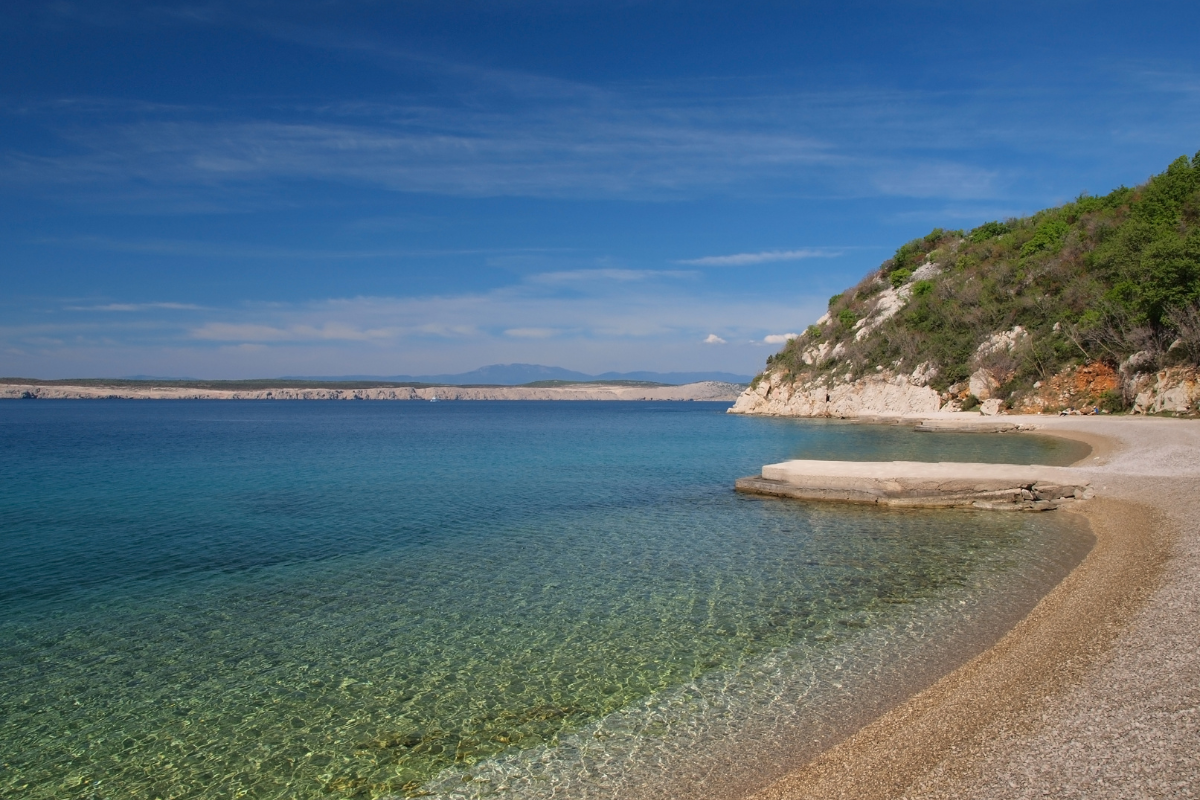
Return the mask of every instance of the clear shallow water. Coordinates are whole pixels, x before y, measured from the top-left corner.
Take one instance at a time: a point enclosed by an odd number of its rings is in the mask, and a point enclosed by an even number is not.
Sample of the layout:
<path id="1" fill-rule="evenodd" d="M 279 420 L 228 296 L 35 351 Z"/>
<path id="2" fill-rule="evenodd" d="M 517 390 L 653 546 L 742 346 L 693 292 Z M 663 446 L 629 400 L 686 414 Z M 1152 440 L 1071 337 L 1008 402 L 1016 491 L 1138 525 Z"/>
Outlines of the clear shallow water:
<path id="1" fill-rule="evenodd" d="M 1068 463 L 1083 455 L 1072 443 L 1031 437 L 915 433 L 905 428 L 729 417 L 723 403 L 171 403 L 13 401 L 0 408 L 0 795 L 18 797 L 370 797 L 415 795 L 618 796 L 632 786 L 649 795 L 665 761 L 674 781 L 760 771 L 756 764 L 813 746 L 888 695 L 876 689 L 918 680 L 934 651 L 958 653 L 1008 623 L 1079 558 L 1087 537 L 1054 515 L 905 512 L 757 500 L 732 493 L 733 480 L 771 462 L 793 457 Z"/>

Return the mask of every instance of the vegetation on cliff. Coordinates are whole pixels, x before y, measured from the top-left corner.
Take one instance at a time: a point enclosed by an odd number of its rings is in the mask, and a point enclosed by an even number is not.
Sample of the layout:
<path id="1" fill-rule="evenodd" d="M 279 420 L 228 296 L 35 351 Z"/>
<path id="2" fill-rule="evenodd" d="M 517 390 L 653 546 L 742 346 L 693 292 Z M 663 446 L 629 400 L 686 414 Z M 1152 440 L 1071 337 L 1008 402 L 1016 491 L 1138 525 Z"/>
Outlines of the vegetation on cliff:
<path id="1" fill-rule="evenodd" d="M 984 224 L 970 231 L 937 229 L 908 243 L 854 287 L 830 299 L 829 313 L 767 361 L 767 371 L 792 381 L 826 378 L 848 381 L 883 368 L 898 373 L 919 371 L 934 389 L 961 393 L 970 377 L 983 369 L 996 380 L 992 396 L 1012 400 L 1073 365 L 1098 362 L 1116 369 L 1150 370 L 1171 366 L 1200 364 L 1200 155 L 1180 158 L 1140 187 L 1118 189 L 1103 197 L 1081 196 L 1073 202 L 1023 218 Z"/>

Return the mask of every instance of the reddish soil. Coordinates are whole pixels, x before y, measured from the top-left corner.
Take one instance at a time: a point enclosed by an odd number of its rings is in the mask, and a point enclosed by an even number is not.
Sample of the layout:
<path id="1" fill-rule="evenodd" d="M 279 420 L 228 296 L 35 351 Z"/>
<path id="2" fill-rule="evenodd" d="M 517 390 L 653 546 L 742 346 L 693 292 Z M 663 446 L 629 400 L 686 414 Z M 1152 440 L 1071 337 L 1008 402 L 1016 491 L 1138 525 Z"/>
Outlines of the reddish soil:
<path id="1" fill-rule="evenodd" d="M 1105 392 L 1119 391 L 1119 376 L 1111 367 L 1099 362 L 1093 362 L 1082 366 L 1073 367 L 1053 376 L 1018 401 L 1013 410 L 1022 413 L 1053 413 L 1063 409 L 1089 410 L 1099 405 Z"/>

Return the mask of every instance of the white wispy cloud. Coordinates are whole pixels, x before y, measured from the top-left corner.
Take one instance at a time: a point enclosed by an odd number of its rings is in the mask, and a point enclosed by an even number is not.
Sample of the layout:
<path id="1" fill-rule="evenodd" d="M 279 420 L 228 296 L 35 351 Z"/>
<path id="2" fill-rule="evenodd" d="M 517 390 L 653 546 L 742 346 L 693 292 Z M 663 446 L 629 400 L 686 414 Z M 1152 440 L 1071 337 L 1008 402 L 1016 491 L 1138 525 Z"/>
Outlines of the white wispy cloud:
<path id="1" fill-rule="evenodd" d="M 794 250 L 776 250 L 715 256 L 708 256 L 697 258 L 678 260 L 674 263 L 698 266 L 746 266 L 773 262 L 792 261 L 813 258 L 832 258 L 842 256 L 841 252 L 816 249 L 798 249 Z"/>
<path id="2" fill-rule="evenodd" d="M 594 372 L 636 369 L 718 369 L 749 374 L 760 368 L 761 352 L 749 344 L 776 330 L 815 319 L 825 307 L 824 297 L 728 295 L 693 281 L 630 281 L 582 282 L 565 294 L 554 285 L 520 282 L 485 292 L 409 297 L 349 297 L 297 302 L 255 302 L 202 310 L 155 307 L 140 314 L 36 315 L 26 324 L 0 324 L 0 374 L 56 371 L 65 376 L 146 373 L 222 377 L 291 374 L 414 374 L 473 368 L 487 363 L 516 362 L 556 364 Z"/>
<path id="3" fill-rule="evenodd" d="M 93 236 L 74 236 L 70 237 L 42 237 L 31 240 L 36 244 L 58 246 L 88 251 L 95 251 L 206 258 L 282 259 L 295 260 L 356 260 L 472 256 L 487 256 L 498 259 L 560 252 L 553 248 L 383 248 L 337 249 L 330 248 L 261 246 L 247 244 L 190 240 L 136 239 L 121 239 Z"/>
<path id="4" fill-rule="evenodd" d="M 299 324 L 282 327 L 261 324 L 212 322 L 191 330 L 191 336 L 197 339 L 217 341 L 256 342 L 348 341 L 357 342 L 395 338 L 400 332 L 395 329 L 365 329 L 341 322 L 328 322 L 318 325 Z"/>
<path id="5" fill-rule="evenodd" d="M 153 302 L 149 303 L 112 303 L 87 306 L 78 305 L 66 306 L 65 310 L 78 311 L 129 312 L 134 312 L 154 310 L 205 310 L 204 306 L 186 303 L 166 302 Z"/>
<path id="6" fill-rule="evenodd" d="M 668 278 L 672 279 L 694 277 L 696 273 L 691 271 L 667 270 L 643 270 L 603 268 L 601 269 L 585 269 L 536 273 L 525 278 L 529 283 L 550 284 L 565 284 L 606 281 L 623 283 Z"/>
<path id="7" fill-rule="evenodd" d="M 306 115 L 292 122 L 264 121 L 154 120 L 94 124 L 84 133 L 62 130 L 62 137 L 78 151 L 75 155 L 51 156 L 11 152 L 3 160 L 7 182 L 94 186 L 136 183 L 143 187 L 241 190 L 265 182 L 305 179 L 371 185 L 390 190 L 473 197 L 502 196 L 565 197 L 690 194 L 699 187 L 731 186 L 770 177 L 779 170 L 829 162 L 828 147 L 813 137 L 786 132 L 713 127 L 706 114 L 691 120 L 680 114 L 659 114 L 650 109 L 606 110 L 558 108 L 524 114 L 442 111 L 432 134 L 420 120 L 366 119 L 336 123 Z M 408 118 L 404 109 L 395 109 L 394 117 Z"/>
<path id="8" fill-rule="evenodd" d="M 798 334 L 794 333 L 786 333 L 784 334 L 769 334 L 762 339 L 765 344 L 783 344 L 798 337 Z"/>
<path id="9" fill-rule="evenodd" d="M 544 339 L 554 336 L 558 331 L 551 328 L 535 328 L 526 327 L 524 328 L 512 328 L 504 331 L 504 335 L 516 338 L 533 339 Z"/>
<path id="10" fill-rule="evenodd" d="M 885 218 L 889 221 L 895 223 L 917 222 L 935 224 L 944 224 L 952 220 L 969 228 L 990 220 L 1004 220 L 1029 214 L 1034 209 L 1021 209 L 1013 207 L 964 205 L 962 206 L 947 206 L 932 208 L 923 208 L 891 214 Z"/>
<path id="11" fill-rule="evenodd" d="M 478 339 L 486 334 L 473 324 L 434 321 L 421 323 L 412 328 L 410 332 L 421 336 L 452 340 Z M 331 301 L 331 305 L 338 307 L 355 308 L 355 301 Z"/>
<path id="12" fill-rule="evenodd" d="M 12 147 L 0 155 L 0 182 L 69 197 L 100 196 L 148 206 L 167 204 L 192 208 L 293 203 L 292 180 L 325 181 L 452 196 L 601 197 L 682 197 L 735 191 L 742 196 L 868 197 L 881 195 L 1012 201 L 1013 184 L 1031 170 L 1068 163 L 1077 175 L 1084 160 L 1112 159 L 1113 141 L 1190 140 L 1200 122 L 1192 71 L 1164 77 L 1134 63 L 1092 64 L 1086 87 L 1017 74 L 964 76 L 967 86 L 955 91 L 848 88 L 801 90 L 770 77 L 717 81 L 702 79 L 600 85 L 472 65 L 390 47 L 387 43 L 273 22 L 269 35 L 362 55 L 434 77 L 438 92 L 401 99 L 304 104 L 280 100 L 268 108 L 190 108 L 97 98 L 60 98 L 39 104 L 0 104 L 0 111 L 36 119 L 60 147 L 35 150 Z M 1022 153 L 1021 168 L 996 163 L 997 148 Z"/>
<path id="13" fill-rule="evenodd" d="M 904 194 L 911 184 L 921 195 L 940 185 L 990 190 L 969 157 L 953 160 L 963 141 L 978 141 L 993 131 L 968 113 L 951 113 L 943 96 L 916 92 L 847 91 L 766 93 L 753 83 L 723 85 L 719 93 L 703 82 L 645 84 L 617 89 L 532 75 L 483 69 L 400 54 L 405 64 L 422 63 L 453 76 L 447 95 L 408 102 L 358 102 L 308 107 L 288 105 L 284 114 L 255 120 L 253 110 L 223 117 L 208 110 L 148 110 L 92 114 L 86 129 L 65 123 L 52 127 L 75 154 L 52 156 L 11 151 L 5 163 L 7 179 L 41 187 L 65 183 L 75 186 L 134 182 L 149 191 L 188 187 L 195 193 L 220 189 L 227 198 L 270 181 L 321 180 L 370 185 L 400 191 L 465 196 L 596 197 L 608 196 L 686 196 L 758 185 L 771 193 Z M 926 153 L 941 149 L 937 162 Z"/>
<path id="14" fill-rule="evenodd" d="M 997 183 L 1003 178 L 998 170 L 951 162 L 927 160 L 910 166 L 888 165 L 875 173 L 874 183 L 883 194 L 928 198 L 974 198 L 995 196 L 1000 188 Z"/>

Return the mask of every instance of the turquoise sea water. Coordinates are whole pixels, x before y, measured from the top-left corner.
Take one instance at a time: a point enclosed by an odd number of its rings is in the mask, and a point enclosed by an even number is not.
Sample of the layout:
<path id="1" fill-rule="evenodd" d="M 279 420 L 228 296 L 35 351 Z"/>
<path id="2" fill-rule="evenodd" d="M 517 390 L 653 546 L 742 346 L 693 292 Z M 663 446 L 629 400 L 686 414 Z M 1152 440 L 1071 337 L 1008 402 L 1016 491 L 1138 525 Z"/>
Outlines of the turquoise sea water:
<path id="1" fill-rule="evenodd" d="M 1063 514 L 900 511 L 755 499 L 734 494 L 732 481 L 768 463 L 794 457 L 1068 463 L 1083 455 L 1071 442 L 1010 435 L 917 434 L 903 427 L 733 417 L 711 403 L 359 403 L 12 401 L 0 409 L 0 797 L 308 798 L 437 796 L 606 797 L 720 793 L 754 785 L 951 663 L 985 645 L 1082 557 L 1090 538 Z"/>

